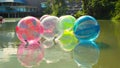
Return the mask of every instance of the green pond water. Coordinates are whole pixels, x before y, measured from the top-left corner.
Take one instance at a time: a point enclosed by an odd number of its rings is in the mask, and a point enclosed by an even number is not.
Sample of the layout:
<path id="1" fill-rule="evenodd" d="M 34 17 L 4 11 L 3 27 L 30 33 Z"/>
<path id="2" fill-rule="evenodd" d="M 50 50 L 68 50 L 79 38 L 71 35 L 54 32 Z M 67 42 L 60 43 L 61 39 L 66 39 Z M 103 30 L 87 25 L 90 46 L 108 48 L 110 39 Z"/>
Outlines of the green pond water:
<path id="1" fill-rule="evenodd" d="M 50 48 L 44 49 L 45 52 L 43 60 L 39 63 L 34 64 L 34 66 L 32 68 L 120 68 L 120 22 L 114 22 L 107 20 L 99 20 L 100 28 L 101 29 L 99 37 L 97 38 L 95 43 L 96 43 L 99 48 L 99 53 L 95 52 L 97 53 L 97 58 L 96 56 L 93 52 L 89 54 L 89 52 L 83 52 L 86 54 L 81 54 L 81 56 L 84 55 L 86 56 L 82 57 L 81 63 L 83 63 L 82 60 L 87 59 L 86 62 L 88 61 L 91 66 L 83 65 L 87 67 L 79 67 L 75 62 L 73 56 L 73 51 L 65 51 L 61 45 L 63 46 L 69 44 L 69 46 L 72 46 L 77 45 L 78 42 L 76 42 L 75 43 L 73 39 L 72 42 L 66 41 L 65 44 L 59 44 L 60 40 L 58 43 L 53 44 L 50 42 L 49 41 L 48 45 L 52 44 L 52 46 Z M 19 44 L 21 44 L 17 37 L 15 33 L 15 27 L 17 24 L 17 22 L 12 22 L 8 23 L 0 24 L 0 68 L 23 68 L 27 67 L 23 63 L 18 60 L 17 53 L 18 48 Z M 92 56 L 96 58 L 95 60 L 91 60 L 95 58 L 90 58 L 88 57 Z M 86 49 L 80 49 L 84 51 Z M 33 61 L 28 61 L 31 62 L 35 62 Z M 29 67 L 27 68 L 31 68 L 32 67 Z M 26 61 L 25 58 L 24 61 Z M 69 37 L 68 40 L 70 39 Z M 72 43 L 73 41 L 74 43 Z M 88 48 L 90 48 L 89 46 Z M 86 64 L 85 62 L 84 64 Z M 72 36 L 71 37 L 72 39 Z"/>

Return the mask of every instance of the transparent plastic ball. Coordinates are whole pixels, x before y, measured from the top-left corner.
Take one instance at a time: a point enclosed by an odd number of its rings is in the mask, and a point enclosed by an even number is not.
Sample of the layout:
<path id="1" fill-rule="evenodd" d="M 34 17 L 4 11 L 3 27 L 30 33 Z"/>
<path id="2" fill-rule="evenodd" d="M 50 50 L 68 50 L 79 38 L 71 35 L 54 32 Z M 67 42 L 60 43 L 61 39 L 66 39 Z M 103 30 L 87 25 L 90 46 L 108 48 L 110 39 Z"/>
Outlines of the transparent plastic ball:
<path id="1" fill-rule="evenodd" d="M 59 18 L 55 16 L 51 16 L 47 17 L 41 21 L 41 25 L 42 24 L 44 28 L 44 32 L 43 37 L 44 38 L 48 40 L 56 38 L 60 36 L 61 36 L 62 32 L 62 28 L 59 23 Z"/>
<path id="2" fill-rule="evenodd" d="M 47 17 L 51 15 L 44 15 L 40 18 L 40 22 L 41 21 Z"/>
<path id="3" fill-rule="evenodd" d="M 77 19 L 74 25 L 73 32 L 74 30 L 74 33 L 78 40 L 83 41 L 94 41 L 99 35 L 100 31 L 100 27 L 96 19 L 91 16 L 85 15 L 86 16 L 81 16 L 81 17 Z"/>
<path id="4" fill-rule="evenodd" d="M 16 27 L 16 32 L 17 36 L 20 41 L 25 42 L 26 39 L 29 43 L 30 42 L 39 41 L 41 36 L 43 33 L 43 27 L 40 23 L 40 21 L 36 18 L 31 16 L 27 16 L 27 17 L 22 18 L 18 23 Z"/>

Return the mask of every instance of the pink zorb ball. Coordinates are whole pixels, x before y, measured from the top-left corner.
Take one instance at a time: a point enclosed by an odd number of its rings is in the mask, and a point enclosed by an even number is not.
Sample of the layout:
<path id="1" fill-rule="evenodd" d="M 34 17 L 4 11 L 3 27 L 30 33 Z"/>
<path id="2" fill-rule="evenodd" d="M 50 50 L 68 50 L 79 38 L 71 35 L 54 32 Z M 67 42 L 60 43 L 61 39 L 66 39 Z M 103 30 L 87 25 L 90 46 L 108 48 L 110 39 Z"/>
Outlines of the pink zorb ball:
<path id="1" fill-rule="evenodd" d="M 42 60 L 44 56 L 44 49 L 40 43 L 36 43 L 28 44 L 23 43 L 19 45 L 17 53 L 17 58 L 18 60 L 21 64 L 22 65 L 25 67 L 32 67 L 37 65 L 40 64 L 40 63 Z M 27 46 L 27 47 L 26 48 L 26 46 Z"/>
<path id="2" fill-rule="evenodd" d="M 25 42 L 26 39 L 27 41 L 28 42 L 33 42 L 41 40 L 40 39 L 41 34 L 43 34 L 43 27 L 40 23 L 40 22 L 37 18 L 30 16 L 26 17 L 25 17 L 21 19 L 18 23 L 16 27 L 16 32 L 17 36 L 20 41 Z"/>

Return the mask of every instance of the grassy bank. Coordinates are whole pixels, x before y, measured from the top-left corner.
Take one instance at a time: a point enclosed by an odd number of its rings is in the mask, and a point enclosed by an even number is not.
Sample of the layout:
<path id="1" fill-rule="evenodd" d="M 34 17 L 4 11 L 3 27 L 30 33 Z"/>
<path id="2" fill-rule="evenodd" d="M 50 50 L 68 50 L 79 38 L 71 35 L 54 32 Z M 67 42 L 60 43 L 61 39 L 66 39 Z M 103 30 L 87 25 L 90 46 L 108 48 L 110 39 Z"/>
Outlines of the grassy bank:
<path id="1" fill-rule="evenodd" d="M 22 18 L 5 18 L 5 22 L 16 22 L 20 20 Z"/>

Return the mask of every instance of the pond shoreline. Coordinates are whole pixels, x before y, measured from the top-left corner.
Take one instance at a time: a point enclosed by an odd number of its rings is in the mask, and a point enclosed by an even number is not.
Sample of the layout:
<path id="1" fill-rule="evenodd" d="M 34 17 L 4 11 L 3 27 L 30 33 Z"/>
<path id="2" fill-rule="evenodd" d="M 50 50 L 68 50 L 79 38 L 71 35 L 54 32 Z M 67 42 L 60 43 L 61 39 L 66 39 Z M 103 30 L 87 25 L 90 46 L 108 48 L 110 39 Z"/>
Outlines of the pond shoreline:
<path id="1" fill-rule="evenodd" d="M 13 22 L 17 22 L 22 18 L 5 18 L 5 21 L 3 22 L 8 23 Z"/>

